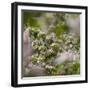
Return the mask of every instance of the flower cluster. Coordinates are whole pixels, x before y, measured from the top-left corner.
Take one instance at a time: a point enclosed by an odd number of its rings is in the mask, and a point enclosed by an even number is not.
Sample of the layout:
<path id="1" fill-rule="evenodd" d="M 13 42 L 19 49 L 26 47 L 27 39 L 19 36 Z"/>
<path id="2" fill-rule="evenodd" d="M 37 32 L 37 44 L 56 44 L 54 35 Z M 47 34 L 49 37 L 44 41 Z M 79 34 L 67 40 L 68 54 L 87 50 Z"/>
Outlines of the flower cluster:
<path id="1" fill-rule="evenodd" d="M 38 30 L 34 28 L 30 29 L 30 34 L 31 44 L 33 52 L 32 56 L 31 57 L 32 63 L 35 64 L 41 65 L 43 67 L 47 70 L 50 75 L 60 74 L 60 71 L 62 72 L 63 68 L 62 71 L 61 69 L 58 72 L 57 69 L 57 65 L 53 65 L 52 63 L 60 54 L 61 56 L 63 52 L 69 52 L 69 51 L 73 52 L 74 56 L 73 58 L 76 59 L 78 59 L 74 57 L 78 57 L 75 55 L 81 56 L 79 55 L 80 53 L 80 37 L 76 37 L 73 33 L 62 33 L 58 38 L 55 33 L 52 32 L 50 33 L 43 32 L 42 30 Z M 71 57 L 70 54 L 69 56 Z M 61 68 L 61 66 L 59 67 Z"/>
<path id="2" fill-rule="evenodd" d="M 50 61 L 51 59 L 56 57 L 58 52 L 59 52 L 59 48 L 58 50 L 59 46 L 59 42 L 58 44 L 55 34 L 54 36 L 52 32 L 52 34 L 48 34 L 40 30 L 32 29 L 30 31 L 30 37 L 32 42 L 31 45 L 33 50 L 32 61 L 32 62 L 37 64 L 38 63 L 44 63 L 42 62 L 48 63 L 49 59 Z"/>
<path id="3" fill-rule="evenodd" d="M 78 36 L 76 36 L 72 33 L 65 33 L 61 35 L 60 36 L 60 40 L 59 41 L 62 48 L 61 47 L 62 51 L 66 52 L 64 51 L 71 51 L 75 53 L 76 55 L 76 53 L 80 54 L 80 37 Z"/>

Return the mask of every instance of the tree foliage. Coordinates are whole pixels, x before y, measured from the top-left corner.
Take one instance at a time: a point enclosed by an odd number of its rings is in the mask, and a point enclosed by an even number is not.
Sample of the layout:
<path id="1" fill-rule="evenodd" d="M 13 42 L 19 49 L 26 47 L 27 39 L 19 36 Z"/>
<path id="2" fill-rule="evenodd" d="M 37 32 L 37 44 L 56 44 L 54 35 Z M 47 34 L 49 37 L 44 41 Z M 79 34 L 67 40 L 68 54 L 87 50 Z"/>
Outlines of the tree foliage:
<path id="1" fill-rule="evenodd" d="M 80 55 L 80 36 L 75 36 L 74 33 L 70 33 L 69 31 L 69 27 L 66 22 L 66 19 L 69 17 L 75 16 L 73 17 L 75 18 L 79 15 L 75 14 L 77 15 L 70 14 L 70 15 L 66 13 L 53 13 L 35 12 L 31 11 L 31 12 L 26 11 L 24 12 L 23 13 L 23 26 L 26 28 L 24 29 L 28 28 L 30 33 L 29 32 L 30 36 L 31 44 L 33 51 L 31 58 L 32 59 L 32 63 L 36 65 L 41 65 L 39 66 L 44 67 L 47 72 L 48 75 L 65 75 L 80 74 L 80 61 L 79 63 Z M 78 53 L 79 58 L 73 57 L 75 58 L 71 60 L 73 61 L 66 61 L 61 64 L 54 65 L 53 62 L 56 58 L 64 52 L 68 52 L 66 51 L 72 51 L 76 56 Z"/>

